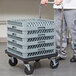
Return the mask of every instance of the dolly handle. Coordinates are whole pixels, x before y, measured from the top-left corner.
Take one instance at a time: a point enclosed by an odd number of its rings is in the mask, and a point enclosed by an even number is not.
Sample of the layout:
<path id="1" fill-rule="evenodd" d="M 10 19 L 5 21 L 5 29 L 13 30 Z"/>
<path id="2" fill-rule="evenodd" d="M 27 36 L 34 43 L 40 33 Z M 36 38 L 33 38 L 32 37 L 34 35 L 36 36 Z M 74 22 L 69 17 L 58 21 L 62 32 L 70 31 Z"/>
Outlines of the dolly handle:
<path id="1" fill-rule="evenodd" d="M 39 9 L 39 17 L 41 20 L 41 12 L 42 4 L 40 4 Z M 54 4 L 54 2 L 48 2 L 45 4 Z"/>
<path id="2" fill-rule="evenodd" d="M 60 54 L 62 49 L 62 45 L 63 33 L 63 23 L 64 11 L 63 4 L 61 2 L 61 34 L 60 43 L 61 47 L 60 45 L 60 52 L 59 50 Z M 42 4 L 40 4 L 39 13 L 39 18 L 41 18 L 41 10 Z M 48 2 L 45 4 L 56 4 L 53 2 Z"/>
<path id="3" fill-rule="evenodd" d="M 47 2 L 47 4 L 56 4 L 53 2 Z M 63 3 L 60 4 L 62 8 L 63 10 Z"/>
<path id="4" fill-rule="evenodd" d="M 40 4 L 39 9 L 39 17 L 41 20 L 41 12 L 42 4 Z M 53 2 L 48 2 L 45 4 L 56 4 Z M 63 4 L 61 2 L 60 6 L 61 4 L 62 11 L 63 13 Z"/>
<path id="5" fill-rule="evenodd" d="M 54 2 L 47 2 L 47 4 L 54 4 Z"/>
<path id="6" fill-rule="evenodd" d="M 61 10 L 62 8 L 61 13 L 61 32 L 60 45 L 60 52 L 59 50 L 60 54 L 62 49 L 62 45 L 63 33 L 63 23 L 64 11 L 63 4 L 61 2 Z M 53 2 L 47 2 L 47 4 L 56 4 Z"/>

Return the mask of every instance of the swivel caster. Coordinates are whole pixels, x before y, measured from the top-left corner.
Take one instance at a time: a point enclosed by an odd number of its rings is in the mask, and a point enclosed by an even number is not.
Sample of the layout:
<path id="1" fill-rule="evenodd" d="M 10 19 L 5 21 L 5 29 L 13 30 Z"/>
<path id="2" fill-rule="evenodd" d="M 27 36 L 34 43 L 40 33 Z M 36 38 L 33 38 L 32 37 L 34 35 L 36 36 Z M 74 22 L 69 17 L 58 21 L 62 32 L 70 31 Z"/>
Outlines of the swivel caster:
<path id="1" fill-rule="evenodd" d="M 67 38 L 67 44 L 69 44 L 69 38 Z"/>
<path id="2" fill-rule="evenodd" d="M 9 58 L 9 64 L 12 66 L 16 66 L 18 62 L 19 61 L 15 58 L 13 57 L 12 56 L 10 60 Z"/>
<path id="3" fill-rule="evenodd" d="M 34 68 L 30 65 L 29 64 L 25 64 L 24 72 L 28 75 L 32 74 L 34 72 Z"/>
<path id="4" fill-rule="evenodd" d="M 35 60 L 34 64 L 34 68 L 40 68 L 41 66 L 39 61 L 41 60 L 39 59 L 40 60 Z"/>
<path id="5" fill-rule="evenodd" d="M 38 60 L 34 60 L 37 62 L 41 61 L 40 60 L 39 58 Z"/>
<path id="6" fill-rule="evenodd" d="M 59 63 L 57 59 L 55 58 L 53 58 L 52 60 L 51 58 L 50 65 L 52 69 L 56 69 L 58 67 Z"/>
<path id="7" fill-rule="evenodd" d="M 9 57 L 13 57 L 12 56 L 8 54 Z"/>

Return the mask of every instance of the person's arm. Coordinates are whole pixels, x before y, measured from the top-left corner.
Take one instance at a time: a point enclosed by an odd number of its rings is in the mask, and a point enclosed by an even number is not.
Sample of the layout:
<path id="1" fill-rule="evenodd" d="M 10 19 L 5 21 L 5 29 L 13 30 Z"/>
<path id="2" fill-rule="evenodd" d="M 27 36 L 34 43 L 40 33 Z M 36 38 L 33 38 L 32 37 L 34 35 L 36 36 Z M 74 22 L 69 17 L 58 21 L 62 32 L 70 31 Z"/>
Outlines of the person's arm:
<path id="1" fill-rule="evenodd" d="M 54 1 L 56 5 L 60 5 L 61 4 L 63 0 L 54 0 Z"/>

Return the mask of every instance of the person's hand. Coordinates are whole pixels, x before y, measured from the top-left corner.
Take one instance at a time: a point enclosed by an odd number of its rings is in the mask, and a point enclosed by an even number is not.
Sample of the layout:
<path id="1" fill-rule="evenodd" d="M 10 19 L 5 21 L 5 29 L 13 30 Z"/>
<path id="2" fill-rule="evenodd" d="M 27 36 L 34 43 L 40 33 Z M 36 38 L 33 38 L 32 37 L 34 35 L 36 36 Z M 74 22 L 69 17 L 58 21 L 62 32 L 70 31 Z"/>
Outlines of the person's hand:
<path id="1" fill-rule="evenodd" d="M 41 4 L 43 5 L 47 5 L 48 0 L 41 0 Z"/>
<path id="2" fill-rule="evenodd" d="M 60 5 L 61 4 L 63 0 L 55 0 L 55 3 L 56 5 Z"/>

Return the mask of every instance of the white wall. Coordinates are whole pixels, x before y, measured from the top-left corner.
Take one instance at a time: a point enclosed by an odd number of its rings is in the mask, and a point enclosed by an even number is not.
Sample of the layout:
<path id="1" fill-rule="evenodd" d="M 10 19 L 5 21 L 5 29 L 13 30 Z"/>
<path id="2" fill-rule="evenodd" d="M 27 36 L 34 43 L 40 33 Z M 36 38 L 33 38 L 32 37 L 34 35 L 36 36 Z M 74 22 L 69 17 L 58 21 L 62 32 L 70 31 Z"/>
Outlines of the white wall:
<path id="1" fill-rule="evenodd" d="M 12 19 L 13 17 L 15 20 L 15 16 L 17 18 L 21 18 L 22 15 L 22 19 L 23 18 L 27 16 L 29 17 L 31 16 L 29 15 L 38 17 L 39 13 L 39 8 L 40 0 L 0 0 L 0 20 Z M 44 19 L 45 17 L 51 19 L 49 18 L 53 18 L 53 12 L 52 5 L 49 4 L 47 7 L 43 8 L 42 9 L 42 15 Z M 48 0 L 51 1 L 53 0 Z M 11 16 L 12 16 L 12 17 L 11 18 Z"/>
<path id="2" fill-rule="evenodd" d="M 7 32 L 6 29 L 7 31 L 6 26 L 7 25 L 0 25 L 0 38 L 3 37 L 1 38 L 7 37 L 7 33 L 6 35 Z"/>

